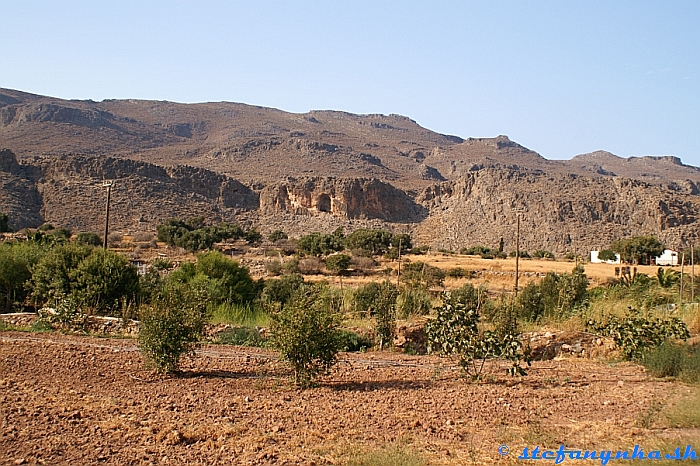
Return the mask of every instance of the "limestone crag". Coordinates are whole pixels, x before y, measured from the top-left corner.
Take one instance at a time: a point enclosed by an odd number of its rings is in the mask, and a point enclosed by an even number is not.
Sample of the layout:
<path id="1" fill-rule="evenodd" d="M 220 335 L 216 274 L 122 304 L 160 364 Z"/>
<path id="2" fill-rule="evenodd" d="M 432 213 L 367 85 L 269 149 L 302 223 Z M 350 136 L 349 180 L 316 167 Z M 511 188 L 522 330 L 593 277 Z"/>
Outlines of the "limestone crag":
<path id="1" fill-rule="evenodd" d="M 481 244 L 495 247 L 503 237 L 507 251 L 514 249 L 517 216 L 520 212 L 522 245 L 528 250 L 547 249 L 559 252 L 578 250 L 581 254 L 592 248 L 602 248 L 617 238 L 630 235 L 655 234 L 668 243 L 677 247 L 700 233 L 697 223 L 700 201 L 695 183 L 689 181 L 662 185 L 615 177 L 587 177 L 529 172 L 523 170 L 485 169 L 472 172 L 455 182 L 443 183 L 429 187 L 418 196 L 417 201 L 430 210 L 430 216 L 415 229 L 420 238 L 436 237 L 435 232 L 442 232 L 435 245 L 449 249 L 458 249 L 465 245 Z"/>
<path id="2" fill-rule="evenodd" d="M 311 214 L 325 214 L 347 219 L 378 219 L 390 222 L 407 222 L 418 221 L 428 213 L 423 207 L 418 205 L 403 191 L 376 179 L 312 178 L 299 180 L 291 178 L 283 182 L 274 184 L 263 189 L 260 195 L 261 215 L 269 215 L 284 212 L 300 215 Z"/>

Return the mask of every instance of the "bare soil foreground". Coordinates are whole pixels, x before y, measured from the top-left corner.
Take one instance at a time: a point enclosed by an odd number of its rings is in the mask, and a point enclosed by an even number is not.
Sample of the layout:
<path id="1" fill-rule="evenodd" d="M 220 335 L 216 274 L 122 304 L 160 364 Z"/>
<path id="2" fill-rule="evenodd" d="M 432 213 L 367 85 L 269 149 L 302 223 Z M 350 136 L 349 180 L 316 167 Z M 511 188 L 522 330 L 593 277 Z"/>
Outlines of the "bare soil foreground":
<path id="1" fill-rule="evenodd" d="M 342 355 L 342 361 L 318 388 L 301 391 L 289 386 L 287 369 L 269 352 L 243 347 L 205 346 L 197 358 L 185 364 L 185 374 L 177 378 L 159 377 L 145 369 L 133 340 L 103 339 L 47 333 L 0 332 L 0 463 L 5 464 L 104 464 L 125 465 L 148 464 L 304 464 L 308 465 L 345 464 L 350 457 L 388 447 L 408 450 L 424 457 L 429 464 L 514 464 L 523 447 L 535 445 L 584 449 L 630 449 L 636 444 L 650 448 L 694 440 L 697 449 L 698 430 L 666 428 L 661 420 L 664 412 L 696 388 L 673 382 L 650 379 L 640 366 L 627 363 L 612 364 L 575 359 L 536 362 L 525 379 L 499 375 L 485 383 L 468 383 L 447 360 L 383 352 Z M 510 455 L 500 456 L 496 449 L 503 444 L 510 446 Z"/>

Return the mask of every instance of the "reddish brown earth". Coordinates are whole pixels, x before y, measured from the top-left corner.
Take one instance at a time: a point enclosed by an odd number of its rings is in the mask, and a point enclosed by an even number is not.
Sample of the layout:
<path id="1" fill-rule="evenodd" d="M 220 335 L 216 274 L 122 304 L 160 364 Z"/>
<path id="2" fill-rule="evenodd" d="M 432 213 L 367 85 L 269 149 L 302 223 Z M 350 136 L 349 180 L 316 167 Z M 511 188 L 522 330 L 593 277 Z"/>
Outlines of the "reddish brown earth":
<path id="1" fill-rule="evenodd" d="M 644 421 L 653 405 L 672 403 L 691 389 L 680 384 L 650 379 L 639 366 L 625 363 L 612 365 L 583 360 L 558 360 L 535 363 L 528 377 L 512 379 L 498 374 L 485 383 L 467 383 L 446 360 L 384 352 L 344 355 L 332 374 L 318 388 L 301 391 L 289 386 L 288 373 L 271 352 L 241 347 L 205 346 L 197 359 L 186 362 L 184 376 L 178 378 L 160 377 L 146 370 L 133 340 L 12 332 L 0 332 L 0 464 L 223 464 L 342 464 L 354 453 L 396 444 L 421 453 L 433 464 L 514 464 L 517 450 L 527 445 L 558 446 L 561 442 L 572 448 L 629 448 L 659 435 L 674 437 L 672 430 L 647 429 Z M 512 453 L 503 459 L 496 453 L 499 444 L 508 444 Z"/>

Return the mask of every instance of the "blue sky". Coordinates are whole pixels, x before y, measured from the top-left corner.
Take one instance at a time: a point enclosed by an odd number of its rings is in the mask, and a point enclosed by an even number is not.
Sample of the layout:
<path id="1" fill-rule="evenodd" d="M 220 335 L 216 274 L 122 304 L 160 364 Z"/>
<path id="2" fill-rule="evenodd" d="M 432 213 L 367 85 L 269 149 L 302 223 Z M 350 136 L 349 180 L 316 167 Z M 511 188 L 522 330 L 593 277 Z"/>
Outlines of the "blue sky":
<path id="1" fill-rule="evenodd" d="M 384 1 L 196 1 L 141 2 L 0 0 L 0 87 L 72 99 L 142 98 L 184 102 L 235 101 L 299 112 L 315 109 L 406 115 L 434 131 L 466 137 L 490 137 L 503 134 L 553 160 L 601 149 L 620 155 L 677 155 L 686 163 L 700 166 L 700 2 L 696 1 Z"/>

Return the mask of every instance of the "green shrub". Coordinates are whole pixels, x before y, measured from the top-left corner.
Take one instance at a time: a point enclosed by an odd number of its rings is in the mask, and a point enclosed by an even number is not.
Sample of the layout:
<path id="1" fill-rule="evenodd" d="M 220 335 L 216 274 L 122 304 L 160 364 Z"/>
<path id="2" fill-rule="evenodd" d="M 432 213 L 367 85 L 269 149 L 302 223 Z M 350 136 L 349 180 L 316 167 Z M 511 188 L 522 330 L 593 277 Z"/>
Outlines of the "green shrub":
<path id="1" fill-rule="evenodd" d="M 460 249 L 460 254 L 465 255 L 478 255 L 482 256 L 486 254 L 491 254 L 492 252 L 491 248 L 484 246 L 479 245 L 473 246 L 468 248 L 464 247 Z"/>
<path id="2" fill-rule="evenodd" d="M 232 260 L 216 250 L 197 255 L 196 274 L 201 274 L 214 281 L 215 286 L 218 290 L 221 302 L 240 303 L 252 302 L 256 296 L 256 289 L 255 284 L 246 267 L 240 265 L 238 261 Z"/>
<path id="3" fill-rule="evenodd" d="M 369 338 L 352 331 L 344 329 L 340 331 L 340 351 L 349 352 L 365 351 L 372 346 L 372 342 Z"/>
<path id="4" fill-rule="evenodd" d="M 376 302 L 378 298 L 380 290 L 380 284 L 375 282 L 370 282 L 363 286 L 359 286 L 353 291 L 351 305 L 351 309 L 355 315 L 363 317 L 370 317 L 374 315 L 376 306 Z"/>
<path id="5" fill-rule="evenodd" d="M 233 328 L 227 329 L 217 335 L 216 343 L 226 345 L 243 346 L 264 348 L 264 347 L 268 346 L 268 339 L 262 335 L 258 329 L 249 327 L 235 327 Z"/>
<path id="6" fill-rule="evenodd" d="M 686 340 L 690 335 L 686 324 L 674 316 L 668 319 L 654 318 L 642 315 L 638 310 L 630 308 L 624 317 L 610 316 L 605 321 L 589 320 L 587 324 L 588 329 L 599 335 L 612 337 L 625 356 L 630 360 L 643 358 L 645 352 L 659 347 L 666 341 L 676 339 Z"/>
<path id="7" fill-rule="evenodd" d="M 327 269 L 332 272 L 336 274 L 341 275 L 346 272 L 350 264 L 350 256 L 343 254 L 334 254 L 326 258 L 325 264 Z"/>
<path id="8" fill-rule="evenodd" d="M 294 371 L 294 381 L 298 386 L 307 387 L 314 384 L 318 376 L 327 373 L 337 361 L 337 355 L 342 345 L 340 328 L 342 317 L 340 310 L 340 300 L 333 295 L 327 286 L 317 285 L 311 287 L 304 287 L 296 292 L 292 298 L 277 312 L 272 315 L 272 322 L 270 330 L 271 345 L 279 351 L 282 359 L 290 363 Z"/>
<path id="9" fill-rule="evenodd" d="M 651 375 L 655 377 L 676 377 L 688 383 L 696 383 L 700 382 L 700 347 L 696 347 L 667 341 L 657 347 L 643 352 L 641 359 L 642 364 L 646 367 Z"/>
<path id="10" fill-rule="evenodd" d="M 268 240 L 273 243 L 281 240 L 285 240 L 288 239 L 288 235 L 284 232 L 281 230 L 275 230 L 268 236 Z"/>
<path id="11" fill-rule="evenodd" d="M 95 233 L 91 232 L 81 232 L 77 234 L 75 242 L 78 244 L 97 247 L 102 246 L 103 243 L 101 238 Z"/>
<path id="12" fill-rule="evenodd" d="M 261 297 L 263 301 L 274 303 L 286 304 L 296 291 L 304 285 L 304 279 L 302 275 L 298 274 L 292 274 L 290 275 L 286 275 L 279 279 L 274 279 L 266 280 Z"/>
<path id="13" fill-rule="evenodd" d="M 532 255 L 533 257 L 541 259 L 549 259 L 553 260 L 555 259 L 555 255 L 550 251 L 544 250 L 536 250 Z"/>
<path id="14" fill-rule="evenodd" d="M 161 373 L 173 373 L 179 371 L 179 362 L 183 356 L 195 356 L 195 352 L 200 343 L 208 317 L 207 312 L 208 295 L 205 288 L 189 285 L 167 286 L 158 298 L 151 305 L 143 306 L 140 312 L 141 326 L 138 339 L 140 349 L 149 364 Z"/>
<path id="15" fill-rule="evenodd" d="M 430 248 L 427 246 L 422 246 L 418 247 L 415 247 L 411 249 L 408 253 L 416 255 L 422 255 L 426 254 L 429 250 Z"/>
<path id="16" fill-rule="evenodd" d="M 525 250 L 520 250 L 519 253 L 519 257 L 521 258 L 525 258 L 530 259 L 531 257 L 531 255 Z M 512 251 L 507 255 L 510 257 L 515 257 L 517 253 L 515 252 L 517 251 Z"/>
<path id="17" fill-rule="evenodd" d="M 598 259 L 602 261 L 613 261 L 613 262 L 617 261 L 617 256 L 615 252 L 613 250 L 609 249 L 604 249 L 600 251 L 598 255 Z"/>
<path id="18" fill-rule="evenodd" d="M 398 251 L 400 246 L 400 251 L 402 255 L 410 251 L 413 247 L 412 240 L 410 235 L 405 233 L 400 233 L 402 234 L 397 234 L 393 236 L 391 240 L 391 244 L 392 248 Z"/>
<path id="19" fill-rule="evenodd" d="M 309 255 L 316 256 L 327 255 L 332 253 L 341 251 L 345 249 L 345 239 L 342 233 L 326 234 L 315 232 L 308 235 L 302 236 L 297 243 L 299 251 Z"/>
<path id="20" fill-rule="evenodd" d="M 475 380 L 480 379 L 489 359 L 500 358 L 509 360 L 513 363 L 507 372 L 512 375 L 526 375 L 525 370 L 520 366 L 522 361 L 530 362 L 527 354 L 523 352 L 523 347 L 517 334 L 508 332 L 501 334 L 494 331 L 480 329 L 480 302 L 454 296 L 448 292 L 444 292 L 442 305 L 436 308 L 436 316 L 426 323 L 426 333 L 429 351 L 448 356 L 456 357 L 466 374 Z"/>
<path id="21" fill-rule="evenodd" d="M 539 283 L 531 282 L 519 293 L 515 303 L 515 309 L 520 318 L 533 323 L 542 317 L 563 318 L 572 314 L 576 311 L 588 307 L 588 280 L 583 267 L 579 265 L 573 269 L 572 274 L 557 274 L 553 272 L 548 273 Z"/>
<path id="22" fill-rule="evenodd" d="M 397 312 L 399 317 L 403 319 L 407 319 L 411 316 L 416 316 L 427 315 L 430 311 L 432 307 L 432 298 L 424 289 L 418 288 L 408 288 L 399 294 L 396 301 Z"/>
<path id="23" fill-rule="evenodd" d="M 158 271 L 165 271 L 169 270 L 173 267 L 173 263 L 169 258 L 165 257 L 158 257 L 154 259 L 150 262 L 150 267 Z"/>
<path id="24" fill-rule="evenodd" d="M 273 260 L 265 264 L 265 269 L 267 273 L 273 276 L 278 276 L 282 274 L 283 270 L 283 266 L 282 262 L 278 259 L 273 259 Z"/>
<path id="25" fill-rule="evenodd" d="M 117 314 L 136 299 L 139 285 L 139 279 L 136 267 L 130 264 L 126 257 L 113 251 L 100 249 L 94 249 L 89 256 L 83 259 L 69 275 L 73 288 L 71 292 L 81 306 L 99 313 Z"/>
<path id="26" fill-rule="evenodd" d="M 354 230 L 346 239 L 347 246 L 352 250 L 360 250 L 364 251 L 368 254 L 372 255 L 385 254 L 392 244 L 393 233 L 385 230 L 369 229 L 361 229 Z M 405 247 L 402 244 L 402 249 Z"/>
<path id="27" fill-rule="evenodd" d="M 396 328 L 396 303 L 398 292 L 395 285 L 387 280 L 379 286 L 378 294 L 374 304 L 375 326 L 375 330 L 380 349 L 392 343 Z"/>
<path id="28" fill-rule="evenodd" d="M 30 243 L 18 243 L 9 242 L 0 244 L 0 312 L 10 312 L 14 310 L 23 308 L 28 294 L 28 285 L 32 277 L 32 269 L 39 261 L 44 252 L 40 246 Z"/>
<path id="29" fill-rule="evenodd" d="M 442 286 L 445 278 L 445 272 L 441 269 L 437 267 L 431 266 L 420 261 L 417 261 L 406 264 L 402 269 L 401 274 L 401 280 L 410 287 L 414 288 L 425 287 L 429 288 L 435 286 Z"/>
<path id="30" fill-rule="evenodd" d="M 56 298 L 70 295 L 75 287 L 72 276 L 79 263 L 92 253 L 92 248 L 84 245 L 65 244 L 57 246 L 46 252 L 33 268 L 29 285 L 32 300 L 40 306 L 50 302 L 54 305 Z"/>

